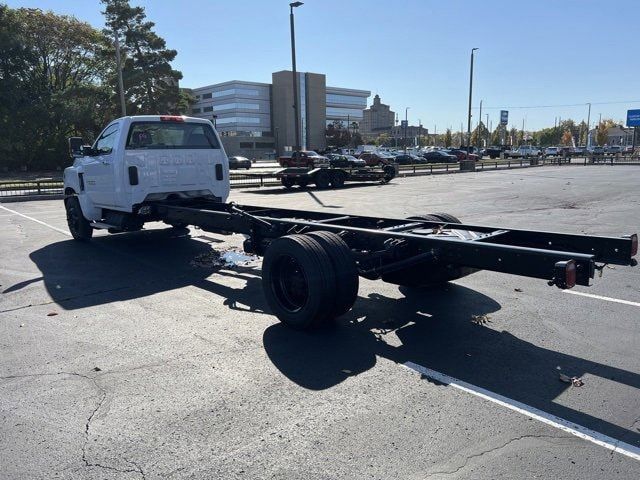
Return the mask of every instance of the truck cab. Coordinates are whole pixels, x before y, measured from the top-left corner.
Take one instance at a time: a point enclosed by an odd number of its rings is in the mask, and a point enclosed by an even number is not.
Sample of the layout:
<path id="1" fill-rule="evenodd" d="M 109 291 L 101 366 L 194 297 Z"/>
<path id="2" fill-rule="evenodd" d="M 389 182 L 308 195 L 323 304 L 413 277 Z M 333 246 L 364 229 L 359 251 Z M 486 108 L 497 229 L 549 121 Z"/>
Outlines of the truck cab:
<path id="1" fill-rule="evenodd" d="M 302 167 L 311 168 L 323 166 L 328 166 L 330 160 L 314 151 L 294 151 L 291 156 L 283 156 L 279 157 L 279 163 L 281 166 L 286 168 L 291 167 Z"/>
<path id="2" fill-rule="evenodd" d="M 129 220 L 145 202 L 176 198 L 204 198 L 225 203 L 229 194 L 229 174 L 228 159 L 213 125 L 208 120 L 181 116 L 154 115 L 122 117 L 109 123 L 91 146 L 83 146 L 80 138 L 70 139 L 70 149 L 75 163 L 64 170 L 65 205 L 77 204 L 85 220 L 117 229 L 125 226 L 125 220 Z"/>

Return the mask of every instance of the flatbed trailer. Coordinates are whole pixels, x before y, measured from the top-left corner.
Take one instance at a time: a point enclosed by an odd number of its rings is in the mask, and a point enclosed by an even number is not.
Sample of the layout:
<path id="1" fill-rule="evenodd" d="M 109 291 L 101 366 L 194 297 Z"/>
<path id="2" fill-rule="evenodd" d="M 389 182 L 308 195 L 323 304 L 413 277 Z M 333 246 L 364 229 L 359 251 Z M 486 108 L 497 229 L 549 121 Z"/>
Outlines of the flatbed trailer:
<path id="1" fill-rule="evenodd" d="M 386 165 L 382 167 L 317 167 L 313 168 L 301 167 L 290 167 L 281 169 L 274 172 L 276 176 L 285 188 L 289 189 L 296 185 L 304 188 L 310 185 L 315 185 L 318 189 L 337 188 L 344 186 L 345 182 L 352 181 L 359 181 L 363 182 L 378 181 L 382 183 L 387 183 L 393 179 L 398 173 L 397 166 L 393 165 Z"/>
<path id="2" fill-rule="evenodd" d="M 590 236 L 467 224 L 446 213 L 437 213 L 402 219 L 272 208 L 205 201 L 176 199 L 171 201 L 145 203 L 137 211 L 147 221 L 162 220 L 173 225 L 194 225 L 208 232 L 245 234 L 244 251 L 264 257 L 262 272 L 265 297 L 275 315 L 286 324 L 301 329 L 322 326 L 348 311 L 357 298 L 359 276 L 410 287 L 426 287 L 457 279 L 479 270 L 487 270 L 542 279 L 560 288 L 571 288 L 575 285 L 588 286 L 596 271 L 602 271 L 605 264 L 635 266 L 638 247 L 637 234 L 620 237 Z"/>

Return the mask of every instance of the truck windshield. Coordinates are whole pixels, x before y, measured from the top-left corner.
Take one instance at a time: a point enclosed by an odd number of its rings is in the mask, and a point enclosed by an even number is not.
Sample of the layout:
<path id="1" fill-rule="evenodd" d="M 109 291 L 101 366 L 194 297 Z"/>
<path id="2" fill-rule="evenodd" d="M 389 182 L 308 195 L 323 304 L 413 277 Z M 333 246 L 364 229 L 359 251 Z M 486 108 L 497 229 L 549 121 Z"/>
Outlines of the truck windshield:
<path id="1" fill-rule="evenodd" d="M 217 139 L 210 126 L 202 123 L 146 122 L 133 122 L 130 128 L 127 139 L 126 149 L 219 149 L 220 147 Z"/>

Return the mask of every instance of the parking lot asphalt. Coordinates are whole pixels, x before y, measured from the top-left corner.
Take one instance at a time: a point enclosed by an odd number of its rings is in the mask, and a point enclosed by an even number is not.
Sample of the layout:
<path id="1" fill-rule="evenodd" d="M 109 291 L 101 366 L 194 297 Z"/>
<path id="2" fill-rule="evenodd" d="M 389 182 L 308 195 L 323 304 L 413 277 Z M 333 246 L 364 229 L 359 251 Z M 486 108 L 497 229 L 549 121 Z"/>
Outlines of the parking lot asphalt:
<path id="1" fill-rule="evenodd" d="M 239 250 L 242 238 L 209 234 L 193 228 L 186 235 L 155 223 L 140 233 L 113 235 L 98 232 L 90 244 L 76 243 L 68 236 L 62 201 L 40 201 L 0 205 L 0 477 L 4 479 L 177 479 L 246 478 L 517 479 L 640 479 L 640 267 L 605 268 L 593 286 L 573 289 L 597 297 L 569 294 L 538 280 L 481 271 L 438 290 L 413 291 L 362 279 L 358 301 L 333 330 L 311 333 L 287 330 L 270 313 L 262 295 L 259 258 L 220 269 L 208 262 L 212 251 Z M 397 217 L 446 211 L 472 223 L 616 236 L 640 231 L 640 171 L 635 167 L 562 167 L 395 179 L 392 183 L 325 191 L 268 189 L 231 192 L 237 203 Z M 559 380 L 560 373 L 583 378 L 584 385 L 577 388 Z"/>

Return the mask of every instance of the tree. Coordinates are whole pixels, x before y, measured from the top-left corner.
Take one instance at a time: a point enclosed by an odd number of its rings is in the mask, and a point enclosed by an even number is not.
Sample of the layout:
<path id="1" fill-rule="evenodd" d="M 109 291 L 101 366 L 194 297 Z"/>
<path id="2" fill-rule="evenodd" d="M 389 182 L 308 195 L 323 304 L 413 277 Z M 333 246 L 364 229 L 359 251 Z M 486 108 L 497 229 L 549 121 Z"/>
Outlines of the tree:
<path id="1" fill-rule="evenodd" d="M 452 144 L 452 134 L 451 129 L 447 128 L 444 137 L 444 143 L 446 148 L 450 148 Z"/>
<path id="2" fill-rule="evenodd" d="M 489 131 L 482 121 L 476 128 L 472 133 L 471 140 L 471 145 L 477 145 L 486 139 L 487 139 Z"/>
<path id="3" fill-rule="evenodd" d="M 606 144 L 608 139 L 608 132 L 609 128 L 616 126 L 616 123 L 611 119 L 606 119 L 601 121 L 598 125 L 596 133 L 596 139 L 598 146 L 602 146 Z"/>
<path id="4" fill-rule="evenodd" d="M 181 101 L 178 83 L 182 76 L 181 72 L 173 69 L 170 64 L 175 58 L 178 52 L 166 48 L 166 42 L 153 31 L 154 23 L 146 20 L 144 7 L 131 7 L 128 0 L 101 0 L 105 7 L 106 28 L 102 31 L 107 38 L 114 39 L 116 35 L 120 42 L 123 61 L 122 73 L 128 114 L 150 114 L 175 113 L 185 105 Z M 111 77 L 112 91 L 117 92 L 115 87 L 117 78 L 114 70 Z M 113 47 L 108 47 L 104 52 L 109 58 L 114 58 Z"/>
<path id="5" fill-rule="evenodd" d="M 562 145 L 568 146 L 572 146 L 573 142 L 573 137 L 570 130 L 565 130 L 562 136 L 561 141 Z"/>
<path id="6" fill-rule="evenodd" d="M 502 144 L 504 128 L 500 125 L 498 125 L 494 131 L 491 136 L 491 140 L 490 141 L 491 145 L 498 145 Z"/>
<path id="7" fill-rule="evenodd" d="M 14 167 L 43 168 L 61 167 L 69 161 L 67 150 L 67 137 L 73 135 L 91 137 L 103 122 L 107 96 L 100 83 L 102 34 L 87 24 L 69 16 L 61 16 L 35 9 L 10 9 L 0 6 L 0 18 L 2 37 L 0 68 L 2 77 L 0 116 L 0 153 L 4 164 Z"/>

